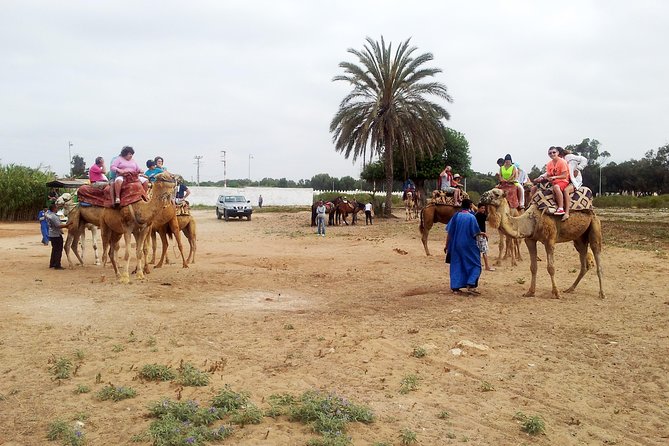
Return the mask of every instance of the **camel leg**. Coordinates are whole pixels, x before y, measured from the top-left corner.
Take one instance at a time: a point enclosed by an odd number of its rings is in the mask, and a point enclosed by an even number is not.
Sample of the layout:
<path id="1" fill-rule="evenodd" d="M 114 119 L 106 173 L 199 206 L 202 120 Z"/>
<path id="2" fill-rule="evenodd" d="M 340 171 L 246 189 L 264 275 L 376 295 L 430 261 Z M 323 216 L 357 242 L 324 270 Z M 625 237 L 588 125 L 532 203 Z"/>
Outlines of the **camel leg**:
<path id="1" fill-rule="evenodd" d="M 525 241 L 530 257 L 530 261 L 531 281 L 529 290 L 524 294 L 524 297 L 535 297 L 537 271 L 538 267 L 537 262 L 537 241 L 526 238 Z"/>
<path id="2" fill-rule="evenodd" d="M 599 296 L 602 300 L 606 297 L 603 288 L 603 269 L 601 263 L 601 256 L 602 242 L 601 221 L 594 215 L 588 235 L 589 244 L 594 256 L 596 265 L 599 284 Z"/>
<path id="3" fill-rule="evenodd" d="M 547 258 L 547 270 L 549 274 L 551 279 L 552 291 L 552 297 L 558 299 L 560 298 L 560 293 L 557 286 L 555 279 L 554 251 L 554 244 L 550 241 L 545 242 L 545 247 Z"/>
<path id="4" fill-rule="evenodd" d="M 185 256 L 183 250 L 183 245 L 181 237 L 181 232 L 178 220 L 176 215 L 169 223 L 171 231 L 173 232 L 178 248 L 182 258 L 182 268 L 188 268 L 188 264 Z"/>
<path id="5" fill-rule="evenodd" d="M 156 252 L 157 248 L 157 231 L 153 229 L 152 228 L 150 237 L 151 241 L 152 251 L 152 257 L 149 263 L 155 265 Z"/>
<path id="6" fill-rule="evenodd" d="M 427 256 L 431 256 L 428 248 L 428 242 L 427 244 L 430 228 L 431 230 L 432 225 L 427 222 L 423 221 L 421 217 L 421 225 L 419 226 L 419 230 L 421 234 L 421 240 L 424 247 L 425 252 Z"/>
<path id="7" fill-rule="evenodd" d="M 579 254 L 580 266 L 580 270 L 578 275 L 573 284 L 563 292 L 570 293 L 574 291 L 577 286 L 588 270 L 588 265 L 587 254 L 588 246 L 587 242 L 582 238 L 573 241 L 574 246 Z"/>
<path id="8" fill-rule="evenodd" d="M 196 243 L 195 234 L 191 230 L 190 225 L 183 229 L 184 234 L 189 242 L 190 247 L 188 256 L 186 262 L 189 264 L 194 263 L 196 247 Z"/>
<path id="9" fill-rule="evenodd" d="M 161 227 L 158 233 L 160 235 L 161 243 L 161 256 L 159 262 L 155 266 L 155 268 L 161 268 L 167 256 L 168 245 L 168 241 L 166 233 L 164 228 Z"/>
<path id="10" fill-rule="evenodd" d="M 91 232 L 92 240 L 93 252 L 94 250 L 95 265 L 100 265 L 100 258 L 98 248 L 98 232 L 97 228 L 98 227 L 93 224 L 91 224 L 89 229 Z"/>
<path id="11" fill-rule="evenodd" d="M 521 252 L 521 240 L 519 239 L 515 239 L 514 242 L 515 252 L 515 256 L 517 260 L 518 261 L 522 261 Z"/>
<path id="12" fill-rule="evenodd" d="M 499 251 L 498 256 L 495 262 L 496 267 L 497 266 L 501 266 L 502 264 L 503 257 L 505 250 L 506 240 L 506 236 L 501 232 L 499 232 L 499 244 L 498 242 Z"/>

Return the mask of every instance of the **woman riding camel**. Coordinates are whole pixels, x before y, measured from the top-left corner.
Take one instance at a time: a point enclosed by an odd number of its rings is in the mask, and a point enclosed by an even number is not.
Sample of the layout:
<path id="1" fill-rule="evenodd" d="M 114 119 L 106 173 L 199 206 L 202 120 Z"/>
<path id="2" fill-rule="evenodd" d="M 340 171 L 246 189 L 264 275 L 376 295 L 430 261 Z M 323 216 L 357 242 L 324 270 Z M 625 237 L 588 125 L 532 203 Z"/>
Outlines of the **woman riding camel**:
<path id="1" fill-rule="evenodd" d="M 503 164 L 501 164 L 499 174 L 500 184 L 513 184 L 515 185 L 518 198 L 519 209 L 524 206 L 524 190 L 523 186 L 519 181 L 520 171 L 513 162 L 510 154 L 506 154 L 503 160 Z"/>
<path id="2" fill-rule="evenodd" d="M 134 154 L 134 149 L 129 146 L 125 146 L 121 151 L 120 156 L 114 160 L 111 166 L 111 171 L 116 174 L 112 191 L 112 202 L 116 205 L 121 205 L 120 194 L 122 185 L 126 178 L 134 174 L 139 175 L 141 172 L 139 165 L 132 159 Z M 138 176 L 139 180 L 146 193 L 148 190 L 148 179 L 144 176 Z"/>
<path id="3" fill-rule="evenodd" d="M 559 157 L 560 147 L 552 147 L 548 149 L 548 154 L 551 159 L 546 165 L 546 172 L 532 181 L 533 183 L 546 182 L 550 182 L 552 186 L 553 194 L 558 207 L 554 215 L 558 216 L 562 215 L 565 221 L 568 217 L 563 207 L 569 208 L 571 201 L 569 195 L 565 198 L 564 191 L 569 184 L 569 169 L 566 161 Z M 532 189 L 535 190 L 536 186 Z"/>

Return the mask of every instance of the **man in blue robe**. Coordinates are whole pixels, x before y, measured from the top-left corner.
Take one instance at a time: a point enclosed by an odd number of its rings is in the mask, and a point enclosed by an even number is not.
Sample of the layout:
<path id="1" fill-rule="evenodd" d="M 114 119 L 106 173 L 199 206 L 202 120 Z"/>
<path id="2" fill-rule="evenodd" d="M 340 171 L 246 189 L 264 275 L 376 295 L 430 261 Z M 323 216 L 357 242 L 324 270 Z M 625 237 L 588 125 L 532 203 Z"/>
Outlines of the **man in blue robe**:
<path id="1" fill-rule="evenodd" d="M 475 217 L 471 212 L 472 201 L 465 198 L 462 202 L 462 210 L 453 216 L 446 227 L 447 234 L 445 251 L 450 254 L 450 287 L 454 294 L 463 294 L 461 288 L 467 288 L 467 293 L 471 295 L 481 294 L 476 290 L 482 268 L 480 254 L 476 241 L 477 235 L 482 234 Z"/>

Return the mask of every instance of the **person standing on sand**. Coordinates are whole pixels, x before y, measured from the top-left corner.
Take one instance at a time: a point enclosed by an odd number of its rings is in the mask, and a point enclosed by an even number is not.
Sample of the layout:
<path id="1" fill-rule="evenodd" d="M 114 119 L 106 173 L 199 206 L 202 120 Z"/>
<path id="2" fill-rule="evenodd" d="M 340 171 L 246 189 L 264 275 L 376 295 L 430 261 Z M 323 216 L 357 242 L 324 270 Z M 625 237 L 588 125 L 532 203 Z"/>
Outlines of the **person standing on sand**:
<path id="1" fill-rule="evenodd" d="M 453 293 L 457 295 L 465 294 L 460 288 L 467 288 L 466 294 L 479 296 L 480 292 L 476 290 L 481 272 L 481 258 L 479 249 L 476 242 L 476 237 L 482 233 L 475 217 L 471 212 L 472 201 L 468 199 L 462 199 L 462 210 L 455 214 L 446 226 L 447 235 L 444 251 L 447 255 L 447 262 L 450 253 L 450 266 L 449 271 L 450 287 Z"/>
<path id="2" fill-rule="evenodd" d="M 258 207 L 261 208 L 262 208 L 263 203 L 263 199 L 262 195 L 259 195 L 258 200 Z"/>
<path id="3" fill-rule="evenodd" d="M 52 268 L 56 270 L 61 270 L 65 269 L 61 265 L 63 246 L 62 230 L 66 225 L 62 224 L 57 213 L 58 208 L 56 204 L 50 204 L 49 211 L 47 214 L 47 219 L 49 227 L 49 240 L 52 245 L 49 268 Z"/>
<path id="4" fill-rule="evenodd" d="M 316 209 L 317 235 L 325 237 L 325 220 L 326 208 L 322 200 L 318 200 L 318 205 Z"/>
<path id="5" fill-rule="evenodd" d="M 47 219 L 47 215 L 48 209 L 44 207 L 38 214 L 38 219 L 40 223 L 40 226 L 42 237 L 41 243 L 46 246 L 50 245 L 49 244 L 49 227 Z"/>
<path id="6" fill-rule="evenodd" d="M 481 254 L 482 254 L 484 261 L 485 269 L 488 271 L 495 271 L 495 268 L 490 267 L 487 252 L 488 254 L 488 238 L 486 232 L 486 222 L 487 216 L 486 207 L 484 203 L 479 203 L 476 215 L 475 216 L 481 232 L 476 238 L 477 245 Z"/>

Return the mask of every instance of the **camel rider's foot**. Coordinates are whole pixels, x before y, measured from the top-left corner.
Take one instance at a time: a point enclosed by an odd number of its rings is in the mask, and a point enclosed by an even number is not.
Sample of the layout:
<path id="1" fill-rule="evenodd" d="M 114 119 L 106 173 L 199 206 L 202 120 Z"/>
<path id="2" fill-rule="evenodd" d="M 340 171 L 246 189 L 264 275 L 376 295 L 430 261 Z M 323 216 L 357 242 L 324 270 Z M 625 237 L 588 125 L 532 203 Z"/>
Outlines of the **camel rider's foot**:
<path id="1" fill-rule="evenodd" d="M 554 215 L 558 216 L 563 215 L 565 215 L 565 212 L 563 208 L 561 207 L 559 208 L 558 208 L 554 214 Z"/>
<path id="2" fill-rule="evenodd" d="M 120 205 L 120 198 L 116 198 L 115 201 L 115 205 Z"/>
<path id="3" fill-rule="evenodd" d="M 567 220 L 569 217 L 569 213 L 565 213 L 562 218 L 561 221 L 563 221 L 563 222 Z"/>

